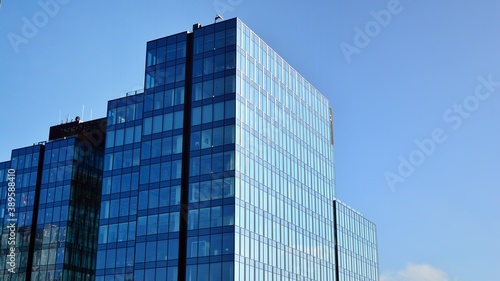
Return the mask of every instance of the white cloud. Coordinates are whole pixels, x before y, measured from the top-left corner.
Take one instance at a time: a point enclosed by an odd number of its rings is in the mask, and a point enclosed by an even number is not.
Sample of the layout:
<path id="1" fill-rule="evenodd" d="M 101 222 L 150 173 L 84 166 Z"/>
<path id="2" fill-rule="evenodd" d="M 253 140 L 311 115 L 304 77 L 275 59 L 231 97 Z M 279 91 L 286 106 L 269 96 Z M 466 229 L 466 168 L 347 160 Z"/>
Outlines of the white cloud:
<path id="1" fill-rule="evenodd" d="M 396 272 L 385 273 L 380 276 L 380 281 L 452 281 L 445 272 L 429 265 L 425 264 L 413 264 L 409 263 L 404 270 Z"/>

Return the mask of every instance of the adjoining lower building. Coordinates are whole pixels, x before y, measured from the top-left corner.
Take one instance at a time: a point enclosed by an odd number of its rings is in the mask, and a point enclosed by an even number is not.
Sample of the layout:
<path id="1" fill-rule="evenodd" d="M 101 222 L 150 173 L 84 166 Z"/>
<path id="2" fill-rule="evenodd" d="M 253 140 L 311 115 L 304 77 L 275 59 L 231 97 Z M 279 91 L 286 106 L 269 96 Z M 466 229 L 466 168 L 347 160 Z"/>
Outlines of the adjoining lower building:
<path id="1" fill-rule="evenodd" d="M 0 248 L 0 280 L 95 280 L 95 259 L 97 247 L 98 221 L 100 202 L 106 118 L 89 122 L 77 121 L 51 127 L 49 140 L 32 146 L 13 150 L 11 160 L 0 164 L 1 191 L 0 216 L 3 224 Z M 15 204 L 12 217 L 8 208 L 9 182 L 6 177 L 13 174 L 15 179 Z M 9 240 L 11 229 L 6 226 L 14 223 L 15 240 Z M 11 260 L 12 247 L 16 256 Z"/>

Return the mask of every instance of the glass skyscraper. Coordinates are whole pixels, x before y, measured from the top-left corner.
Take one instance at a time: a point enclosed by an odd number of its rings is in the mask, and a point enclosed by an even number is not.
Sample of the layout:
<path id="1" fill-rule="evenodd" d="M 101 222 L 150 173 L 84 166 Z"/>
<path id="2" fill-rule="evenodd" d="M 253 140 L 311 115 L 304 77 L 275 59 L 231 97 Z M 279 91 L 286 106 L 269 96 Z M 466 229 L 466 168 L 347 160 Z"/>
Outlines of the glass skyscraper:
<path id="1" fill-rule="evenodd" d="M 100 281 L 123 280 L 179 280 L 183 281 L 278 280 L 378 281 L 378 263 L 375 225 L 335 198 L 333 111 L 327 99 L 241 21 L 235 18 L 205 26 L 194 24 L 192 32 L 184 32 L 147 42 L 144 91 L 138 91 L 108 102 L 107 118 L 84 123 L 64 124 L 51 131 L 50 141 L 14 151 L 11 161 L 0 163 L 2 232 L 0 266 L 3 280 L 93 280 Z M 19 208 L 18 250 L 19 274 L 15 277 L 7 271 L 8 252 L 7 181 L 3 181 L 13 167 L 21 181 L 18 185 Z M 82 124 L 88 124 L 85 130 L 81 130 Z"/>
<path id="2" fill-rule="evenodd" d="M 238 280 L 378 280 L 375 226 L 359 214 L 335 199 L 333 119 L 329 101 L 271 48 L 237 18 L 205 26 L 194 24 L 192 32 L 183 32 L 148 42 L 147 46 L 144 93 L 135 93 L 108 103 L 108 121 L 96 276 L 98 281 L 113 280 L 198 280 L 215 281 Z"/>

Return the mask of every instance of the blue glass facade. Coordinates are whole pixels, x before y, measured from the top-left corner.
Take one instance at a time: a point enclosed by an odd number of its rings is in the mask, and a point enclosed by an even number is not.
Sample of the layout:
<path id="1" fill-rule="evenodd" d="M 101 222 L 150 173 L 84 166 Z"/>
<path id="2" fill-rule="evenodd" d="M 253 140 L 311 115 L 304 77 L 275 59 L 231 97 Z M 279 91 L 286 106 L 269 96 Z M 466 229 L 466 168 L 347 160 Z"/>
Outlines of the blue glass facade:
<path id="1" fill-rule="evenodd" d="M 146 50 L 144 91 L 109 101 L 107 117 L 82 130 L 81 123 L 59 125 L 51 134 L 49 142 L 13 151 L 11 161 L 0 163 L 0 192 L 2 199 L 7 197 L 7 183 L 4 179 L 10 168 L 16 169 L 18 213 L 19 219 L 16 260 L 20 272 L 12 276 L 4 266 L 7 256 L 6 200 L 0 200 L 0 222 L 2 226 L 0 280 L 138 280 L 224 281 L 231 280 L 350 280 L 378 281 L 378 270 L 375 225 L 335 198 L 333 112 L 327 99 L 239 19 L 231 19 L 207 26 L 193 25 L 193 32 L 183 32 L 148 42 Z"/>
<path id="2" fill-rule="evenodd" d="M 0 211 L 2 223 L 2 234 L 0 250 L 0 276 L 2 280 L 95 280 L 95 258 L 97 250 L 98 219 L 102 181 L 103 159 L 104 133 L 99 126 L 104 119 L 85 124 L 74 122 L 52 127 L 50 140 L 33 146 L 14 150 L 10 162 L 0 163 L 0 175 L 2 179 Z M 15 216 L 9 216 L 6 204 L 8 198 L 6 177 L 9 170 L 15 171 Z M 5 226 L 15 218 L 15 244 L 9 243 L 10 230 Z M 8 255 L 12 246 L 15 246 L 15 271 L 9 272 L 12 266 L 7 263 L 10 259 Z M 54 139 L 52 134 L 57 135 Z"/>
<path id="3" fill-rule="evenodd" d="M 334 203 L 334 207 L 336 227 L 336 235 L 337 245 L 336 258 L 338 262 L 337 276 L 340 281 L 379 281 L 378 262 L 377 247 L 376 228 L 375 224 L 366 219 L 359 213 L 337 199 Z"/>

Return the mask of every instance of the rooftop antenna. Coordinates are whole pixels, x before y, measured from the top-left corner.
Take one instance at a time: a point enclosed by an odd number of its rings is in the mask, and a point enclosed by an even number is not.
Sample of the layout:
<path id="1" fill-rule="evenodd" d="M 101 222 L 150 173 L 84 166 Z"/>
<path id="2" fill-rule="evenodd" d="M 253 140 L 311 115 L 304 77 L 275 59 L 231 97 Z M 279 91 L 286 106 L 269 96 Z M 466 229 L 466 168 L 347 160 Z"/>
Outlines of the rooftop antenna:
<path id="1" fill-rule="evenodd" d="M 84 116 L 84 105 L 82 105 L 82 112 L 81 119 L 83 122 Z"/>
<path id="2" fill-rule="evenodd" d="M 215 22 L 216 24 L 218 19 L 223 20 L 222 16 L 218 14 L 217 14 L 215 18 Z"/>

